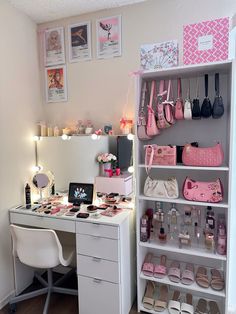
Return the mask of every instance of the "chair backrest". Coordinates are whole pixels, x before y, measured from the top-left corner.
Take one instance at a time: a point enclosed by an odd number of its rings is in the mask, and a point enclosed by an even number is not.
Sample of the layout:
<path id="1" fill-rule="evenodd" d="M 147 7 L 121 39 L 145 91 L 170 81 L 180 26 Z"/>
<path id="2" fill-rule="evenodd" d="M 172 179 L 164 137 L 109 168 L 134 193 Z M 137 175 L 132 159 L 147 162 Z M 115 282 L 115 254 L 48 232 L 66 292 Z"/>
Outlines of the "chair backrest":
<path id="1" fill-rule="evenodd" d="M 12 224 L 10 226 L 13 242 L 13 255 L 18 257 L 21 262 L 32 267 L 39 268 L 51 268 L 55 267 L 60 264 L 60 261 L 63 260 L 62 251 L 62 247 L 60 242 L 55 231 L 47 229 L 37 229 L 20 227 Z"/>

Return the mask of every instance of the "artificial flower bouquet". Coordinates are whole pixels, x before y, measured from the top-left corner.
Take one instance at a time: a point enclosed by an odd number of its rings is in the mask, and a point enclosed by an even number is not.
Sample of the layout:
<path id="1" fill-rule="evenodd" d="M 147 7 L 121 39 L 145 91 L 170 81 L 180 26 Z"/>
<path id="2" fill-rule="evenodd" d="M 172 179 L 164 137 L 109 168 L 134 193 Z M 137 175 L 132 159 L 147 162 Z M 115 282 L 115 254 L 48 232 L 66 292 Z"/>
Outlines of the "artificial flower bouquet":
<path id="1" fill-rule="evenodd" d="M 117 157 L 114 155 L 110 153 L 103 153 L 97 156 L 97 160 L 98 162 L 103 164 L 106 163 L 115 163 L 117 161 Z"/>

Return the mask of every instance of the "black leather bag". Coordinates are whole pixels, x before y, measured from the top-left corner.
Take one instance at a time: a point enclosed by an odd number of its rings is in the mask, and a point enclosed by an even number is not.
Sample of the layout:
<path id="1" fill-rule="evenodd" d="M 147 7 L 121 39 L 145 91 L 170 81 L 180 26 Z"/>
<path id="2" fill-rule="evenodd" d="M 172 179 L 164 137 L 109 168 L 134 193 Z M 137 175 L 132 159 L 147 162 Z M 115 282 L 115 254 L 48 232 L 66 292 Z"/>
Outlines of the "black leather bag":
<path id="1" fill-rule="evenodd" d="M 182 154 L 184 147 L 185 146 L 176 146 L 177 152 L 177 163 L 182 163 Z M 198 147 L 198 142 L 192 142 L 191 145 L 195 147 Z"/>
<path id="2" fill-rule="evenodd" d="M 212 107 L 210 99 L 208 97 L 208 76 L 206 73 L 205 78 L 205 97 L 202 104 L 201 109 L 201 116 L 204 118 L 209 118 L 212 114 Z"/>
<path id="3" fill-rule="evenodd" d="M 196 98 L 193 99 L 192 106 L 192 119 L 197 120 L 201 119 L 201 111 L 199 97 L 199 79 L 197 79 L 196 90 Z"/>
<path id="4" fill-rule="evenodd" d="M 219 87 L 219 73 L 216 73 L 215 76 L 215 91 L 216 93 L 213 105 L 213 109 L 212 116 L 214 119 L 217 119 L 223 116 L 224 112 L 224 106 L 222 97 L 220 96 Z"/>

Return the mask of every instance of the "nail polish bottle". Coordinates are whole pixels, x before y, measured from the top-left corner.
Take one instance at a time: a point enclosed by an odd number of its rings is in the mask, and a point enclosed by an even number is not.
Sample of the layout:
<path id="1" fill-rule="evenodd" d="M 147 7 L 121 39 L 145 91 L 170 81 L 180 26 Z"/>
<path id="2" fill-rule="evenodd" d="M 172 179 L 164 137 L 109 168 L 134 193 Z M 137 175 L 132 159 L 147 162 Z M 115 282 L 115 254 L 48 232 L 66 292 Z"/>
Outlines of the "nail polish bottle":
<path id="1" fill-rule="evenodd" d="M 159 237 L 159 241 L 162 243 L 166 243 L 167 237 L 167 233 L 166 235 L 165 231 L 163 227 L 160 228 L 159 236 L 157 237 Z"/>

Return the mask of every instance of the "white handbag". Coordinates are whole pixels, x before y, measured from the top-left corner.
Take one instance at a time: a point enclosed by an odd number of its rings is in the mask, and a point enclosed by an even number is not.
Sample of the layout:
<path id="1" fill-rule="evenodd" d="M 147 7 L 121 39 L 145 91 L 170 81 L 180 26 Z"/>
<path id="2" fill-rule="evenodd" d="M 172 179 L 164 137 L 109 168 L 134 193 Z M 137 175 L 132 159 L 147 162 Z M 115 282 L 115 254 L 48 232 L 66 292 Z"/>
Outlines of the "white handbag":
<path id="1" fill-rule="evenodd" d="M 187 95 L 187 97 L 184 104 L 184 119 L 187 120 L 191 120 L 192 118 L 192 106 L 190 98 L 190 82 L 189 80 L 189 85 Z"/>
<path id="2" fill-rule="evenodd" d="M 150 197 L 156 197 L 172 199 L 178 198 L 179 196 L 178 182 L 177 181 L 174 177 L 167 180 L 163 180 L 153 179 L 149 176 L 148 176 L 145 182 L 144 187 L 144 195 Z"/>

